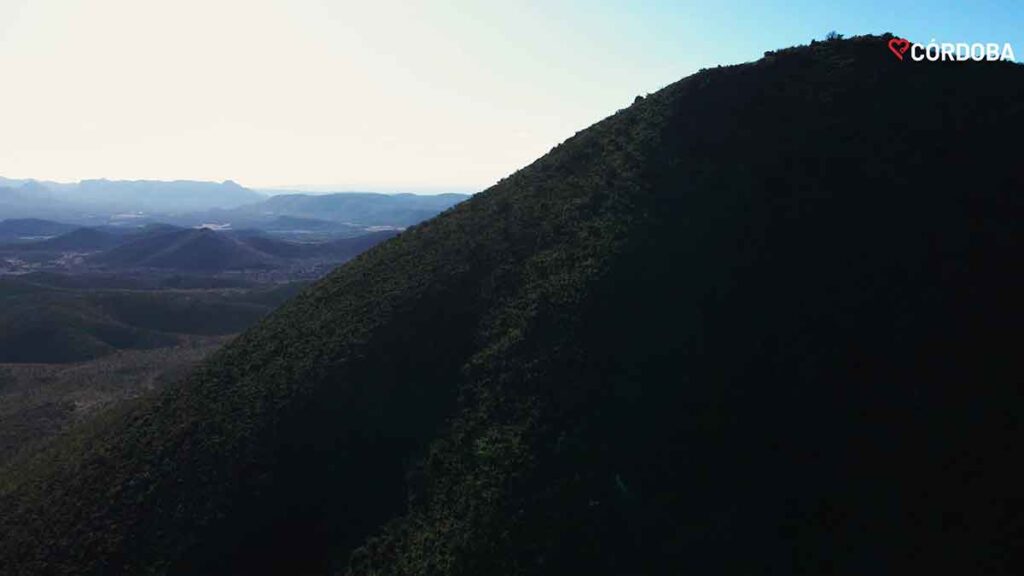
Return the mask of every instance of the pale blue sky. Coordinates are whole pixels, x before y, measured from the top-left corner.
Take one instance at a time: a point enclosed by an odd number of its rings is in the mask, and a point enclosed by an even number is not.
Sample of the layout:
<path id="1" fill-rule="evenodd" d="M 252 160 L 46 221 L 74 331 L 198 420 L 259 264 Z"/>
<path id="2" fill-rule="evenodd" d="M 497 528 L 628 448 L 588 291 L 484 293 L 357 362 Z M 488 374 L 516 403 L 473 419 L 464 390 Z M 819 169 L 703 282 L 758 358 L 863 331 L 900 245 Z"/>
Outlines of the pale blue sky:
<path id="1" fill-rule="evenodd" d="M 1024 0 L 923 2 L 903 1 L 539 1 L 435 2 L 278 0 L 0 0 L 0 176 L 66 180 L 97 177 L 122 178 L 235 180 L 250 186 L 306 185 L 375 190 L 479 190 L 523 166 L 575 132 L 631 103 L 635 95 L 651 92 L 703 67 L 754 60 L 767 50 L 808 42 L 834 29 L 847 35 L 890 31 L 919 42 L 1012 42 L 1019 61 L 1024 57 Z"/>

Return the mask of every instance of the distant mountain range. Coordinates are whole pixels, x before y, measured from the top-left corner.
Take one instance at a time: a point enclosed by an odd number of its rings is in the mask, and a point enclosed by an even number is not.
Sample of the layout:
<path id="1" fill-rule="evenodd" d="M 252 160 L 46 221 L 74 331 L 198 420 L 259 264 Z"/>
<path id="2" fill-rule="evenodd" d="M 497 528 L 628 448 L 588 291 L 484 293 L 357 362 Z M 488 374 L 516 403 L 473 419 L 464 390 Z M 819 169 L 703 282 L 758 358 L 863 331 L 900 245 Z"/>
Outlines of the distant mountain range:
<path id="1" fill-rule="evenodd" d="M 101 210 L 110 212 L 125 211 L 167 212 L 174 213 L 205 210 L 216 208 L 231 208 L 263 200 L 266 196 L 230 181 L 220 183 L 193 181 L 139 181 L 85 180 L 75 184 L 58 183 L 32 180 L 14 180 L 0 178 L 0 210 L 37 211 L 58 211 L 71 208 Z"/>
<path id="2" fill-rule="evenodd" d="M 321 236 L 352 236 L 382 228 L 403 228 L 432 217 L 466 199 L 469 195 L 459 194 L 419 195 L 346 192 L 327 194 L 290 193 L 270 197 L 232 182 L 86 180 L 73 184 L 0 178 L 0 219 L 47 219 L 92 226 L 102 225 L 135 226 L 151 222 L 166 222 L 183 226 L 211 224 L 233 229 L 256 228 L 300 236 L 306 234 Z M 0 230 L 0 241 L 7 240 Z"/>

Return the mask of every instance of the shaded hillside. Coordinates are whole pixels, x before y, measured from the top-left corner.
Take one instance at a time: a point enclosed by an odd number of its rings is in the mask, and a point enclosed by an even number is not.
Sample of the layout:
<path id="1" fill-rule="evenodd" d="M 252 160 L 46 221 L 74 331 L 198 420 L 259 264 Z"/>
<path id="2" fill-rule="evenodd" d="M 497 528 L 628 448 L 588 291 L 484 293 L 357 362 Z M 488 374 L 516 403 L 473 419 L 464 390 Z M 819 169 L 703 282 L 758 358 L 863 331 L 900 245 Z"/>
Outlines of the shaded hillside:
<path id="1" fill-rule="evenodd" d="M 25 278 L 0 278 L 0 362 L 17 363 L 61 363 L 85 361 L 110 355 L 119 350 L 148 349 L 171 346 L 180 342 L 180 335 L 223 335 L 237 333 L 253 324 L 298 290 L 297 285 L 245 290 L 138 290 L 94 289 L 95 282 L 79 287 L 69 283 L 51 281 L 44 275 Z"/>
<path id="2" fill-rule="evenodd" d="M 19 459 L 0 471 L 0 562 L 11 574 L 142 573 L 349 574 L 1012 573 L 1011 556 L 1022 528 L 1020 501 L 1019 356 L 1022 184 L 1016 149 L 985 144 L 1012 141 L 1024 128 L 1024 70 L 1011 64 L 899 62 L 878 37 L 783 50 L 751 64 L 704 71 L 659 91 L 580 133 L 486 192 L 358 257 L 221 350 L 186 381 L 128 413 L 99 420 L 32 458 Z"/>
<path id="3" fill-rule="evenodd" d="M 215 208 L 231 208 L 260 200 L 262 195 L 230 181 L 220 183 L 196 181 L 123 181 L 99 179 L 95 180 L 83 180 L 71 189 L 63 191 L 60 197 L 64 200 L 81 204 L 135 210 L 179 212 Z"/>
<path id="4" fill-rule="evenodd" d="M 10 217 L 37 217 L 78 220 L 82 218 L 91 218 L 99 214 L 113 215 L 125 212 L 139 212 L 176 214 L 214 209 L 229 209 L 263 200 L 264 196 L 230 181 L 221 182 L 183 181 L 124 181 L 97 179 L 71 183 L 61 183 L 31 180 L 0 180 L 0 213 Z"/>
<path id="5" fill-rule="evenodd" d="M 0 465 L 18 453 L 30 451 L 76 422 L 81 422 L 97 413 L 115 408 L 125 402 L 152 392 L 186 375 L 195 364 L 221 346 L 230 337 L 188 337 L 176 346 L 145 350 L 123 350 L 91 361 L 66 364 L 0 364 Z"/>
<path id="6" fill-rule="evenodd" d="M 147 349 L 173 345 L 178 340 L 170 335 L 156 333 L 119 322 L 97 311 L 93 306 L 79 302 L 66 302 L 59 298 L 32 298 L 8 303 L 0 313 L 0 362 L 38 363 L 49 362 L 61 363 L 81 361 L 108 355 L 119 349 Z"/>

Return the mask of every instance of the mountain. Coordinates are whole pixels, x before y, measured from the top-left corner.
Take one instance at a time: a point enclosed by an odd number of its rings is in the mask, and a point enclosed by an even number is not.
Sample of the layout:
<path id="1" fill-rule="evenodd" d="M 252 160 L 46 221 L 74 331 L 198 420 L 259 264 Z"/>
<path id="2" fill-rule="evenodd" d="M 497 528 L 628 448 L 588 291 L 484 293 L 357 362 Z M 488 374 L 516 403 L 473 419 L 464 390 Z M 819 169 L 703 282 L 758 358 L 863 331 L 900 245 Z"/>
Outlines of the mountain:
<path id="1" fill-rule="evenodd" d="M 192 181 L 113 181 L 102 179 L 81 181 L 70 199 L 80 203 L 92 204 L 122 208 L 126 210 L 136 210 L 178 213 L 216 208 L 231 208 L 258 201 L 264 197 L 260 194 L 245 188 L 230 180 L 220 183 Z"/>
<path id="2" fill-rule="evenodd" d="M 0 180 L 0 215 L 10 218 L 42 218 L 72 222 L 88 227 L 165 222 L 187 227 L 216 223 L 237 229 L 254 228 L 297 239 L 307 236 L 312 239 L 359 236 L 377 228 L 400 229 L 434 216 L 469 197 L 461 194 L 418 195 L 410 194 L 342 193 L 319 195 L 292 193 L 268 198 L 262 193 L 243 187 L 232 181 L 219 183 L 195 181 L 143 181 L 88 180 L 70 184 L 30 180 Z"/>
<path id="3" fill-rule="evenodd" d="M 262 201 L 265 196 L 229 180 L 221 183 L 196 181 L 124 181 L 98 179 L 69 184 L 30 180 L 0 180 L 0 208 L 12 214 L 31 216 L 56 214 L 79 219 L 93 217 L 98 213 L 111 215 L 121 212 L 139 212 L 177 214 L 215 209 L 229 209 Z"/>
<path id="4" fill-rule="evenodd" d="M 189 378 L 119 414 L 109 414 L 0 469 L 0 563 L 9 574 L 396 574 L 964 573 L 1011 574 L 1022 523 L 1019 334 L 1024 271 L 1019 265 L 1024 202 L 1015 140 L 1024 129 L 1024 68 L 1010 63 L 901 61 L 892 57 L 885 36 L 832 41 L 770 53 L 755 63 L 704 70 L 647 96 L 568 140 L 488 190 L 362 254 L 304 292 L 210 358 Z"/>
<path id="5" fill-rule="evenodd" d="M 468 195 L 458 194 L 420 195 L 406 194 L 389 194 L 349 192 L 319 195 L 301 194 L 285 194 L 273 196 L 260 203 L 242 208 L 238 212 L 242 214 L 259 215 L 266 217 L 288 217 L 331 221 L 368 226 L 382 226 L 403 227 L 415 224 L 439 213 L 466 199 Z"/>
<path id="6" fill-rule="evenodd" d="M 95 262 L 114 268 L 147 268 L 210 272 L 229 270 L 271 268 L 276 264 L 270 255 L 262 253 L 231 237 L 206 228 L 198 229 L 176 229 L 162 233 L 150 234 L 126 243 L 96 257 Z"/>

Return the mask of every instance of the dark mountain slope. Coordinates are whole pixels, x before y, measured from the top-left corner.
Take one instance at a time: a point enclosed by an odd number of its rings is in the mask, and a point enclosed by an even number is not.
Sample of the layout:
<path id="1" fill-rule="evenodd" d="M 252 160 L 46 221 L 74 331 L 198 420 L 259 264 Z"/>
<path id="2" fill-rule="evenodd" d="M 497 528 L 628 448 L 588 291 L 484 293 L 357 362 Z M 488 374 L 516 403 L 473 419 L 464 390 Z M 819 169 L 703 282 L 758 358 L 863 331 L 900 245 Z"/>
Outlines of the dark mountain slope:
<path id="1" fill-rule="evenodd" d="M 98 310 L 92 304 L 73 298 L 62 298 L 58 295 L 41 295 L 7 302 L 0 312 L 0 362 L 27 363 L 56 363 L 77 362 L 109 355 L 119 349 L 147 349 L 173 345 L 177 340 L 173 335 L 157 333 L 122 323 Z M 6 287 L 0 284 L 0 290 Z"/>
<path id="2" fill-rule="evenodd" d="M 90 285 L 80 286 L 44 275 L 26 275 L 12 278 L 0 278 L 0 362 L 25 363 L 60 363 L 84 361 L 108 355 L 118 350 L 155 348 L 173 345 L 181 340 L 180 335 L 222 335 L 236 333 L 252 325 L 297 290 L 288 285 L 264 290 L 172 290 L 98 289 Z"/>
<path id="3" fill-rule="evenodd" d="M 878 37 L 785 50 L 753 64 L 702 71 L 589 128 L 486 192 L 358 257 L 226 347 L 185 382 L 130 412 L 101 420 L 0 473 L 0 563 L 9 573 L 320 573 L 347 568 L 352 574 L 895 573 L 1011 573 L 1011 552 L 1022 527 L 1020 502 L 1019 361 L 1013 336 L 1020 325 L 1022 184 L 1014 150 L 991 143 L 1012 141 L 1024 127 L 1024 69 L 1006 64 L 898 62 Z"/>

